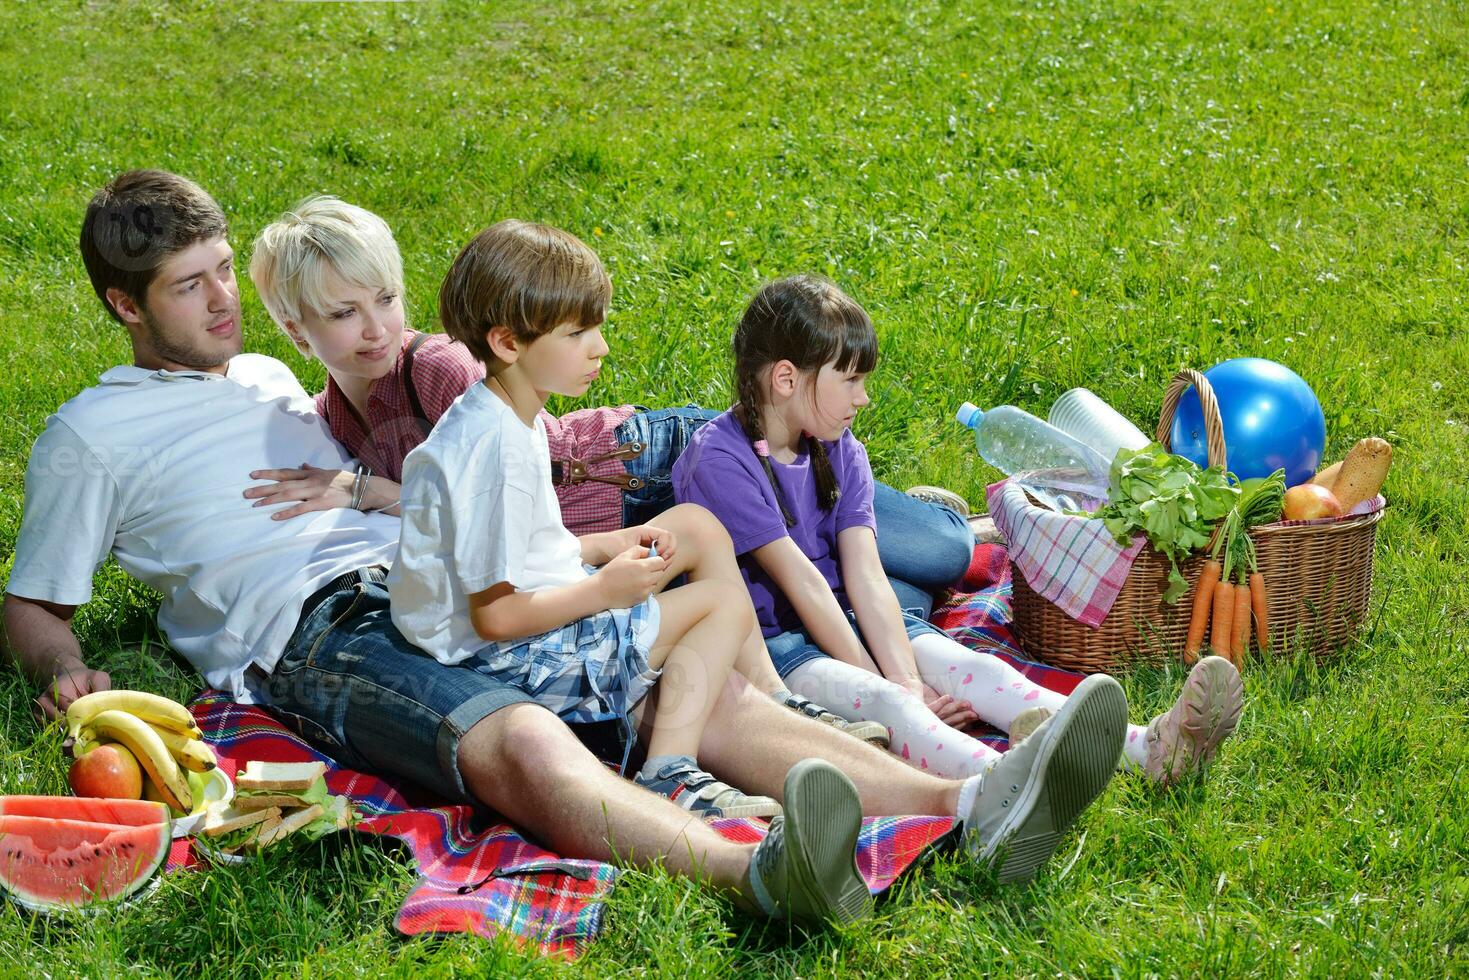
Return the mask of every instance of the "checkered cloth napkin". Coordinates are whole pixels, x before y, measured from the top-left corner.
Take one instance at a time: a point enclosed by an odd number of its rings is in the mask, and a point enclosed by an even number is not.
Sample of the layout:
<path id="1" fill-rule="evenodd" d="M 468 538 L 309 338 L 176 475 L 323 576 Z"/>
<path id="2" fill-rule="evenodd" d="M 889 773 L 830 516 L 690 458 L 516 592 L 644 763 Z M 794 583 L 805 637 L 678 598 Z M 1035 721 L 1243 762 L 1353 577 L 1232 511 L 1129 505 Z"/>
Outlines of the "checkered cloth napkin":
<path id="1" fill-rule="evenodd" d="M 1009 554 L 1031 588 L 1083 624 L 1096 627 L 1103 621 L 1124 585 L 1133 562 L 1147 540 L 1138 534 L 1126 548 L 1118 544 L 1102 521 L 1064 515 L 1030 503 L 1021 487 L 1008 480 L 987 487 L 988 510 L 1007 543 Z"/>

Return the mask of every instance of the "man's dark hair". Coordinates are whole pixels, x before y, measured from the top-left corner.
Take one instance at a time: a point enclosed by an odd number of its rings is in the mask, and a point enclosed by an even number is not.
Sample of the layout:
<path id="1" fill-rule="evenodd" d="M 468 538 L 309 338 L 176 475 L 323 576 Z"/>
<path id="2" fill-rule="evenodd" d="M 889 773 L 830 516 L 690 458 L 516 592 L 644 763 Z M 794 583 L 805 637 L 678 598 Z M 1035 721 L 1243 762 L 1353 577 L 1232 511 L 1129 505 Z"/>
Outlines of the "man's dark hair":
<path id="1" fill-rule="evenodd" d="M 161 170 L 133 170 L 118 175 L 94 195 L 86 210 L 80 237 L 80 248 L 94 291 L 114 320 L 122 320 L 106 297 L 108 289 L 118 289 L 141 306 L 145 305 L 146 292 L 164 261 L 193 244 L 225 235 L 228 226 L 223 211 L 214 199 L 194 182 Z"/>

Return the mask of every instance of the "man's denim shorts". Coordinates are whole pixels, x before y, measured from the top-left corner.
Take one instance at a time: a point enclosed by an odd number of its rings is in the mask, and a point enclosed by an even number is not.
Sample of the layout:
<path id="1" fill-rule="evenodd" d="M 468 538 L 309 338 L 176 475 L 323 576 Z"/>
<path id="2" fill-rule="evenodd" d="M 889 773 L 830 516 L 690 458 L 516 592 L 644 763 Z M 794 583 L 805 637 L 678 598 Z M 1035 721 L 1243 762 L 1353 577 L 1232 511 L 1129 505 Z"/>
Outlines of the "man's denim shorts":
<path id="1" fill-rule="evenodd" d="M 327 597 L 298 627 L 262 690 L 275 712 L 310 743 L 345 767 L 400 776 L 454 801 L 472 801 L 456 763 L 460 740 L 475 724 L 504 707 L 533 700 L 521 690 L 467 666 L 446 666 L 408 642 L 391 622 L 388 591 L 383 584 L 362 582 Z"/>
<path id="2" fill-rule="evenodd" d="M 766 639 L 766 645 L 778 674 L 784 678 L 801 665 L 816 658 L 828 656 L 804 630 L 793 630 Z M 909 639 L 925 633 L 940 633 L 937 627 L 921 618 L 904 611 L 903 616 L 905 629 Z M 849 610 L 847 617 L 860 641 L 862 636 L 855 614 Z"/>

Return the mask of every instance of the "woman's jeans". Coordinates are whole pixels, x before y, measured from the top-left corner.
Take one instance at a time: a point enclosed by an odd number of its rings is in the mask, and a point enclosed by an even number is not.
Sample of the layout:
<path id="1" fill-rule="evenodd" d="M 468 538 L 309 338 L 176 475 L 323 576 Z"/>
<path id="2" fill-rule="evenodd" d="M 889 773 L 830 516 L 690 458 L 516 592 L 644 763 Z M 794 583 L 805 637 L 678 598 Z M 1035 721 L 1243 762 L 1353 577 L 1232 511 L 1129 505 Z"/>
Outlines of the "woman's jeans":
<path id="1" fill-rule="evenodd" d="M 934 593 L 951 587 L 968 569 L 975 541 L 966 520 L 949 508 L 917 500 L 877 481 L 873 492 L 879 556 L 904 612 L 926 620 L 931 611 Z M 672 466 L 698 428 L 721 413 L 691 406 L 634 413 L 617 429 L 617 442 L 642 441 L 647 447 L 641 456 L 626 463 L 627 472 L 643 481 L 644 487 L 624 494 L 624 527 L 647 523 L 675 503 L 671 478 Z"/>

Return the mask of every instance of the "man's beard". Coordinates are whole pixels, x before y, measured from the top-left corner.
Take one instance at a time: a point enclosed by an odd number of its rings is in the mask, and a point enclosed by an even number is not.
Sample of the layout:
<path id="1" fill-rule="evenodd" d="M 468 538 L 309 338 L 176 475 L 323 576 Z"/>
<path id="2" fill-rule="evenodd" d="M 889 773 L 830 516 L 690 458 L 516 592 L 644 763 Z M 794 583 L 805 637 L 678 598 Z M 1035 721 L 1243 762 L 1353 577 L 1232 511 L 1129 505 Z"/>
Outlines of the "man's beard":
<path id="1" fill-rule="evenodd" d="M 230 358 L 221 359 L 218 352 L 209 352 L 182 341 L 171 340 L 159 329 L 149 313 L 145 310 L 140 309 L 141 321 L 148 335 L 149 343 L 159 358 L 186 368 L 196 370 L 208 370 L 219 366 Z"/>

